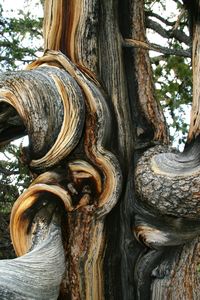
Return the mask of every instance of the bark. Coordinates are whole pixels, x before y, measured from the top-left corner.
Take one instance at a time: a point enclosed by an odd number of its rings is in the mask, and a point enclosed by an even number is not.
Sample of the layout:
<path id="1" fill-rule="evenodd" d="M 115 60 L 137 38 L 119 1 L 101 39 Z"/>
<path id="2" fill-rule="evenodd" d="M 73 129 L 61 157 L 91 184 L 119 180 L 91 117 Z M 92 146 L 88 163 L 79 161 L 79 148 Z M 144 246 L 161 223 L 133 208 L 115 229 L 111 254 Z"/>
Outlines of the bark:
<path id="1" fill-rule="evenodd" d="M 0 261 L 2 268 L 0 290 L 3 299 L 57 299 L 59 293 L 59 299 L 198 299 L 199 285 L 197 272 L 199 244 L 199 191 L 198 85 L 198 76 L 194 75 L 194 105 L 189 137 L 183 154 L 173 153 L 169 145 L 168 132 L 160 105 L 156 100 L 150 60 L 146 48 L 124 47 L 129 40 L 146 44 L 145 30 L 144 3 L 140 0 L 111 1 L 83 0 L 45 0 L 44 35 L 45 53 L 23 71 L 0 76 L 0 146 L 28 132 L 30 142 L 29 149 L 24 151 L 25 159 L 35 179 L 29 187 L 16 201 L 12 210 L 10 224 L 12 241 L 16 252 L 20 257 L 13 261 Z M 199 15 L 195 13 L 193 38 L 194 42 L 193 53 L 194 72 L 198 75 L 199 65 L 198 51 L 199 35 Z M 24 266 L 18 275 L 17 271 L 20 265 Z M 38 259 L 42 268 L 38 269 Z M 59 276 L 51 276 L 55 271 Z"/>
<path id="2" fill-rule="evenodd" d="M 196 91 L 198 91 L 196 71 L 199 66 L 197 53 L 195 49 L 199 38 L 197 34 L 199 25 L 199 13 L 193 15 L 193 22 L 195 30 L 193 33 L 194 48 L 193 61 L 195 64 L 193 82 L 194 89 L 193 110 L 188 141 L 183 153 L 172 153 L 172 150 L 159 146 L 146 151 L 138 161 L 135 173 L 136 202 L 135 206 L 136 214 L 133 229 L 135 237 L 142 243 L 151 248 L 155 249 L 143 254 L 139 259 L 137 268 L 147 273 L 147 279 L 152 292 L 145 296 L 140 291 L 139 298 L 151 297 L 155 299 L 198 299 L 199 287 L 199 276 L 197 272 L 197 267 L 199 263 L 199 256 L 195 254 L 199 246 L 199 241 L 197 237 L 199 233 L 198 209 L 199 201 L 198 197 L 199 193 L 198 185 L 199 169 L 199 150 L 198 152 L 199 144 L 198 131 L 197 126 L 194 130 L 194 125 L 199 124 L 194 122 L 197 99 L 198 97 Z M 140 287 L 142 277 L 138 275 L 137 281 Z M 199 1 L 194 1 L 199 9 Z M 147 272 L 145 269 L 148 263 L 148 267 Z"/>

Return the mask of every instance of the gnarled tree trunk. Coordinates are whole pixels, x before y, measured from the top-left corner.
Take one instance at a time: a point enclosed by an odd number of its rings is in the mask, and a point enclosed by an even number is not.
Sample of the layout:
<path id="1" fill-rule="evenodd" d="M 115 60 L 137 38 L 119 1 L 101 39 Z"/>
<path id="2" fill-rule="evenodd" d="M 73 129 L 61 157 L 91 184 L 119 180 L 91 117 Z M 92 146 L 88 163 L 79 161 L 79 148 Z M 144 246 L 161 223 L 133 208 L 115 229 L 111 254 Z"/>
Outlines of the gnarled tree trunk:
<path id="1" fill-rule="evenodd" d="M 144 3 L 140 0 L 115 1 L 111 0 L 46 0 L 44 8 L 44 35 L 45 53 L 23 71 L 0 76 L 0 145 L 4 145 L 14 138 L 28 134 L 30 143 L 28 149 L 24 149 L 24 161 L 29 167 L 34 179 L 31 185 L 16 201 L 12 209 L 10 225 L 12 241 L 18 258 L 14 260 L 0 261 L 0 299 L 89 299 L 93 300 L 110 299 L 198 299 L 200 291 L 198 270 L 199 258 L 200 207 L 199 168 L 199 36 L 199 0 L 192 1 L 197 12 L 193 17 L 193 49 L 194 97 L 190 131 L 185 149 L 182 154 L 173 153 L 169 146 L 169 138 L 162 111 L 155 98 L 151 66 L 147 50 L 132 47 L 134 41 L 146 42 L 144 20 Z"/>

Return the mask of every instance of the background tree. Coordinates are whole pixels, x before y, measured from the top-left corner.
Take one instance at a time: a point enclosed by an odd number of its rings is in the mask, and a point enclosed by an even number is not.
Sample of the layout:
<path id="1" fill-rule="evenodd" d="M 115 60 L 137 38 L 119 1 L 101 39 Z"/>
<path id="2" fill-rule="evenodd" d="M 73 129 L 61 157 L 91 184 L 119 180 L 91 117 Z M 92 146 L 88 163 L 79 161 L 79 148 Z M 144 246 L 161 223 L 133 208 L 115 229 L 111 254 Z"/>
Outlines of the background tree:
<path id="1" fill-rule="evenodd" d="M 0 3 L 0 19 L 1 17 L 0 30 L 1 34 L 0 41 L 0 55 L 1 53 L 0 65 L 1 71 L 15 70 L 23 67 L 35 58 L 42 50 L 42 19 L 33 15 L 31 11 L 26 6 L 23 11 L 21 10 L 15 11 L 15 17 L 11 16 L 12 11 L 7 11 L 3 9 L 3 3 Z M 20 190 L 22 191 L 28 184 L 27 172 L 21 163 L 20 150 L 16 144 L 11 144 L 13 145 L 1 147 L 1 156 L 0 169 L 1 183 L 0 204 L 1 210 L 5 210 L 9 212 L 13 202 L 19 194 Z M 7 117 L 0 114 L 0 118 L 1 126 L 3 126 L 4 118 Z M 34 5 L 39 5 L 36 0 Z M 14 122 L 12 126 L 15 126 Z"/>
<path id="2" fill-rule="evenodd" d="M 180 1 L 171 1 L 167 2 L 157 1 L 145 1 L 145 22 L 147 29 L 147 37 L 151 34 L 157 35 L 154 39 L 154 43 L 149 42 L 149 47 L 160 52 L 151 57 L 152 66 L 154 71 L 154 80 L 156 84 L 156 97 L 161 102 L 167 121 L 170 126 L 170 137 L 174 145 L 180 144 L 186 141 L 189 125 L 189 123 L 185 116 L 190 108 L 192 97 L 192 82 L 191 59 L 191 39 L 189 35 L 188 24 L 188 16 L 185 8 Z M 165 46 L 160 47 L 160 42 L 162 39 Z M 156 45 L 155 40 L 159 41 Z"/>
<path id="3" fill-rule="evenodd" d="M 35 16 L 26 6 L 24 10 L 15 11 L 14 18 L 11 14 L 13 10 L 11 8 L 10 12 L 3 9 L 3 3 L 1 0 L 0 5 L 0 15 L 1 19 L 0 28 L 1 35 L 0 44 L 0 55 L 1 53 L 0 67 L 2 71 L 13 70 L 20 67 L 21 68 L 26 64 L 33 60 L 39 52 L 37 51 L 42 51 L 42 45 L 41 41 L 42 33 L 42 18 Z M 34 5 L 40 5 L 36 0 Z M 33 7 L 33 0 L 32 5 Z"/>
<path id="4" fill-rule="evenodd" d="M 34 59 L 42 50 L 42 18 L 37 17 L 27 5 L 24 9 L 13 12 L 12 9 L 8 10 L 4 9 L 4 2 L 0 1 L 0 30 L 1 34 L 0 39 L 0 66 L 1 72 L 23 68 L 28 63 Z M 0 150 L 1 157 L 0 160 L 0 211 L 1 215 L 0 236 L 0 258 L 6 258 L 13 257 L 13 252 L 9 237 L 9 217 L 12 205 L 21 192 L 27 187 L 31 180 L 28 169 L 22 164 L 22 154 L 19 146 L 16 143 L 8 145 L 2 146 Z M 4 116 L 0 113 L 0 123 L 2 127 L 4 123 Z M 41 4 L 35 1 L 35 5 Z M 33 1 L 32 1 L 32 7 L 34 6 Z"/>

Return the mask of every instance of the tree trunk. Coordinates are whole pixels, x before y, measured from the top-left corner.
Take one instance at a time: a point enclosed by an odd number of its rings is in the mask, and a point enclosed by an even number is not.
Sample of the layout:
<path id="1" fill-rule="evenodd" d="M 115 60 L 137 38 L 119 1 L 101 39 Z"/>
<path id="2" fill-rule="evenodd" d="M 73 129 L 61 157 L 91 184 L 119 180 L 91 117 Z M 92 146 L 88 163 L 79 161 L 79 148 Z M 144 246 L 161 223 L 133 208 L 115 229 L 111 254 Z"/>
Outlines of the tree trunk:
<path id="1" fill-rule="evenodd" d="M 107 299 L 199 299 L 200 285 L 198 271 L 200 222 L 198 216 L 200 210 L 199 165 L 199 80 L 197 75 L 199 70 L 199 13 L 195 13 L 193 19 L 193 41 L 194 103 L 189 136 L 184 153 L 173 153 L 169 145 L 168 133 L 162 111 L 155 97 L 151 66 L 147 50 L 128 46 L 126 41 L 137 40 L 146 43 L 144 20 L 144 3 L 140 0 L 111 1 L 103 0 L 46 0 L 44 8 L 44 35 L 45 53 L 24 71 L 2 75 L 0 79 L 0 146 L 15 138 L 28 133 L 30 143 L 28 149 L 24 149 L 24 161 L 29 167 L 35 179 L 31 185 L 17 200 L 12 209 L 10 225 L 13 244 L 19 259 L 0 262 L 0 299 L 58 299 L 79 299 L 96 300 Z M 193 0 L 193 5 L 199 10 L 199 0 Z"/>

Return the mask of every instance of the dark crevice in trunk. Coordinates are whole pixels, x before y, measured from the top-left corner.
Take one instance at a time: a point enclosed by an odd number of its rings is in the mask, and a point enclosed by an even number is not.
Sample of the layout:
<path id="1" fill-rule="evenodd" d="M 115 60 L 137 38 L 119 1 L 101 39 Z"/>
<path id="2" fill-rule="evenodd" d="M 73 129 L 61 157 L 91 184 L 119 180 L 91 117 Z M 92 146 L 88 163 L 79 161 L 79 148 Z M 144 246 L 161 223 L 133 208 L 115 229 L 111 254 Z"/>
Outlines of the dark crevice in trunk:
<path id="1" fill-rule="evenodd" d="M 2 103 L 0 99 L 0 145 L 6 144 L 13 140 L 24 136 L 27 135 L 26 128 L 23 123 L 19 115 L 15 109 L 10 105 L 6 103 Z"/>
<path id="2" fill-rule="evenodd" d="M 132 177 L 133 171 L 133 164 L 129 170 L 129 175 L 126 182 L 126 189 L 124 193 L 124 200 L 121 204 L 120 209 L 120 228 L 121 226 L 120 235 L 120 240 L 121 262 L 121 269 L 122 291 L 122 295 L 123 295 L 122 299 L 130 300 L 137 299 L 137 291 L 136 284 L 134 279 L 135 267 L 138 257 L 143 250 L 144 246 L 138 243 L 134 238 L 133 231 L 132 231 L 134 215 L 134 204 L 135 198 L 133 192 L 134 190 Z"/>
<path id="3" fill-rule="evenodd" d="M 135 49 L 125 49 L 124 47 L 123 52 L 124 64 L 127 84 L 129 101 L 130 109 L 131 111 L 132 129 L 134 132 L 134 145 L 136 149 L 143 149 L 151 145 L 154 137 L 154 130 L 142 111 L 139 100 L 138 87 L 138 82 L 136 77 L 135 62 Z M 131 9 L 129 0 L 122 1 L 124 2 L 119 1 L 118 5 L 119 19 L 119 26 L 121 31 L 122 39 L 131 37 L 131 28 L 133 21 L 130 17 L 130 11 Z"/>
<path id="4" fill-rule="evenodd" d="M 106 235 L 107 236 L 106 241 L 106 246 L 104 262 L 104 273 L 105 279 L 104 277 L 105 287 L 105 299 L 112 300 L 119 300 L 123 299 L 122 294 L 122 284 L 120 275 L 121 273 L 121 258 L 119 238 L 120 227 L 119 220 L 119 204 L 117 204 L 113 210 L 108 214 L 105 221 Z"/>

